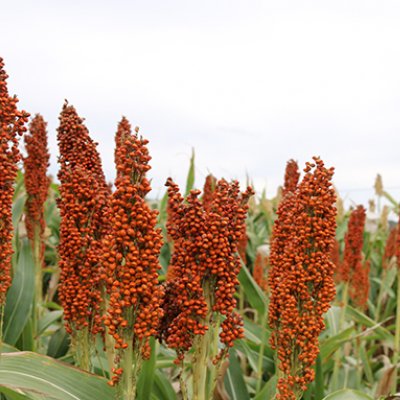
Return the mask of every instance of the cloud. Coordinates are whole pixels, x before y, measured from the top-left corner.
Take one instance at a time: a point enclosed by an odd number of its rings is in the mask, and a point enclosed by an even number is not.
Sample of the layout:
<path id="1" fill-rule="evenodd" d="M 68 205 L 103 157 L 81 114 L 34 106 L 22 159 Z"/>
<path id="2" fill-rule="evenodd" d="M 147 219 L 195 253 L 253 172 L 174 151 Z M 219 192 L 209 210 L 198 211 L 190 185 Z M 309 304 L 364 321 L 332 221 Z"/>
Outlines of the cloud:
<path id="1" fill-rule="evenodd" d="M 206 1 L 199 3 L 183 1 L 158 1 L 138 2 L 118 1 L 52 2 L 47 0 L 37 2 L 23 1 L 16 3 L 9 2 L 2 10 L 0 25 L 1 49 L 10 78 L 10 91 L 17 93 L 23 106 L 32 113 L 41 112 L 49 122 L 52 162 L 51 171 L 56 172 L 56 137 L 57 117 L 65 97 L 75 105 L 87 124 L 101 151 L 107 176 L 113 178 L 113 137 L 118 121 L 123 114 L 149 138 L 153 161 L 151 174 L 156 193 L 161 191 L 166 177 L 171 175 L 183 184 L 192 147 L 196 148 L 198 177 L 202 178 L 210 171 L 217 175 L 245 180 L 246 173 L 261 185 L 266 181 L 272 190 L 282 179 L 285 162 L 293 157 L 302 164 L 317 153 L 336 168 L 336 184 L 339 189 L 355 189 L 373 185 L 375 174 L 380 171 L 389 186 L 398 187 L 400 124 L 398 113 L 400 106 L 400 52 L 398 48 L 400 5 L 394 1 L 340 1 L 336 2 L 306 1 Z"/>

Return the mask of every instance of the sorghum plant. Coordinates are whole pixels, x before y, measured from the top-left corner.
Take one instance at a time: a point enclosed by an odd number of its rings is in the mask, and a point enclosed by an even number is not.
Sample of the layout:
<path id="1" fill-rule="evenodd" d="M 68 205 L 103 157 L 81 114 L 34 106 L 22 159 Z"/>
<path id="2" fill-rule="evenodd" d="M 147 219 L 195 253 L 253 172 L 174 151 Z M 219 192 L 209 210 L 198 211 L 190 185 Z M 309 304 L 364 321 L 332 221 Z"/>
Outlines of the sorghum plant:
<path id="1" fill-rule="evenodd" d="M 270 245 L 270 262 L 271 268 L 268 279 L 268 283 L 272 293 L 274 294 L 280 281 L 280 277 L 284 271 L 285 246 L 291 239 L 292 219 L 295 206 L 295 197 L 294 193 L 297 188 L 299 177 L 297 166 L 293 160 L 289 160 L 287 164 L 285 172 L 284 186 L 282 190 L 282 198 L 278 206 L 277 214 L 278 218 L 274 222 L 272 237 Z"/>
<path id="2" fill-rule="evenodd" d="M 93 348 L 96 334 L 102 331 L 101 323 L 101 293 L 100 268 L 102 241 L 110 226 L 110 222 L 107 217 L 107 213 L 109 206 L 109 189 L 105 181 L 100 159 L 95 144 L 91 139 L 88 131 L 72 106 L 65 104 L 60 117 L 60 125 L 58 129 L 58 138 L 60 150 L 60 165 L 59 178 L 61 183 L 59 204 L 61 219 L 60 229 L 59 264 L 61 271 L 61 281 L 59 289 L 59 296 L 64 309 L 64 317 L 67 332 L 71 335 L 72 346 L 77 364 L 83 369 L 90 370 L 90 358 Z"/>
<path id="3" fill-rule="evenodd" d="M 34 243 L 37 236 L 40 250 L 39 255 L 43 257 L 44 246 L 43 239 L 45 229 L 44 212 L 44 204 L 47 198 L 50 183 L 50 179 L 47 175 L 47 171 L 50 155 L 48 151 L 46 124 L 42 116 L 37 114 L 31 122 L 29 128 L 29 135 L 24 135 L 25 146 L 28 156 L 24 158 L 25 182 L 26 191 L 28 196 L 26 203 L 26 217 L 25 222 L 29 239 Z"/>
<path id="4" fill-rule="evenodd" d="M 171 217 L 167 222 L 168 231 L 175 243 L 169 267 L 172 271 L 167 282 L 164 304 L 165 315 L 162 321 L 161 336 L 169 347 L 177 351 L 177 363 L 184 366 L 185 355 L 193 346 L 192 370 L 193 400 L 204 400 L 212 398 L 221 361 L 227 355 L 229 348 L 233 346 L 235 340 L 243 336 L 242 319 L 234 310 L 236 305 L 234 294 L 238 281 L 237 276 L 240 270 L 241 264 L 237 253 L 239 240 L 243 236 L 248 200 L 252 193 L 252 189 L 248 188 L 246 192 L 240 194 L 238 182 L 229 183 L 224 180 L 218 181 L 210 199 L 205 205 L 199 198 L 200 191 L 192 190 L 185 201 L 177 186 L 172 180 L 167 179 L 169 206 L 172 210 Z M 187 398 L 185 383 L 181 380 L 182 397 Z M 218 351 L 218 336 L 223 349 Z"/>
<path id="5" fill-rule="evenodd" d="M 365 207 L 359 205 L 350 215 L 347 231 L 345 238 L 345 243 L 343 255 L 343 262 L 341 265 L 341 270 L 340 275 L 342 280 L 346 286 L 352 286 L 353 279 L 358 274 L 362 273 L 362 258 L 363 238 L 366 215 Z M 350 294 L 352 299 L 354 300 L 354 294 Z M 347 291 L 346 287 L 344 290 Z"/>
<path id="6" fill-rule="evenodd" d="M 202 200 L 203 206 L 206 210 L 212 204 L 213 194 L 215 190 L 217 182 L 217 180 L 212 174 L 208 174 L 205 180 L 205 182 L 203 188 L 203 193 Z"/>
<path id="7" fill-rule="evenodd" d="M 398 365 L 400 357 L 400 216 L 397 226 L 396 249 L 395 256 L 396 254 L 397 278 L 397 298 L 396 315 L 395 336 L 395 340 L 393 352 L 393 364 L 395 368 L 394 380 L 393 387 L 393 393 L 397 393 L 398 369 Z"/>
<path id="8" fill-rule="evenodd" d="M 364 207 L 360 205 L 351 212 L 348 224 L 348 229 L 345 238 L 345 243 L 343 261 L 340 265 L 340 271 L 339 278 L 343 281 L 342 302 L 342 307 L 338 327 L 340 331 L 343 328 L 347 306 L 349 298 L 355 306 L 361 309 L 365 309 L 368 301 L 370 284 L 369 276 L 370 266 L 369 261 L 363 261 L 363 236 L 366 217 L 366 211 Z M 339 370 L 341 365 L 342 353 L 340 348 L 335 355 L 335 360 L 334 369 L 332 377 L 333 388 L 337 388 L 339 380 Z M 360 341 L 356 341 L 355 346 L 357 354 L 360 352 Z"/>
<path id="9" fill-rule="evenodd" d="M 161 230 L 156 228 L 158 212 L 151 209 L 144 198 L 151 189 L 146 173 L 151 168 L 149 164 L 150 158 L 147 147 L 148 141 L 131 132 L 129 122 L 124 118 L 119 125 L 116 137 L 116 150 L 115 155 L 117 174 L 115 183 L 116 189 L 112 196 L 110 217 L 112 228 L 104 243 L 103 265 L 104 269 L 102 278 L 105 280 L 109 297 L 105 322 L 107 333 L 113 337 L 115 349 L 113 375 L 110 384 L 117 387 L 117 393 L 125 399 L 134 399 L 136 395 L 136 384 L 142 361 L 150 356 L 149 338 L 156 335 L 162 313 L 161 304 L 163 293 L 162 287 L 158 285 L 159 254 L 162 244 Z"/>
<path id="10" fill-rule="evenodd" d="M 271 337 L 271 346 L 276 349 L 279 372 L 277 399 L 300 399 L 307 386 L 314 378 L 313 365 L 319 352 L 318 337 L 324 328 L 323 315 L 329 308 L 335 294 L 333 279 L 334 266 L 330 260 L 331 249 L 335 235 L 335 194 L 331 182 L 334 168 L 326 169 L 323 161 L 315 157 L 313 163 L 306 163 L 304 178 L 294 191 L 284 195 L 279 211 L 272 241 L 270 261 L 272 269 L 269 281 L 271 294 L 269 312 L 269 324 L 273 331 Z M 275 253 L 278 249 L 282 254 Z"/>
<path id="11" fill-rule="evenodd" d="M 2 58 L 0 58 L 0 346 L 1 344 L 1 337 L 4 305 L 6 293 L 11 283 L 11 279 L 10 272 L 11 268 L 13 228 L 12 221 L 12 205 L 14 190 L 14 185 L 20 158 L 17 135 L 22 135 L 26 130 L 25 125 L 29 116 L 26 112 L 17 110 L 18 98 L 9 96 L 6 82 L 8 77 L 4 69 L 4 63 Z"/>
<path id="12" fill-rule="evenodd" d="M 69 174 L 70 170 L 77 166 L 95 176 L 101 186 L 103 186 L 109 190 L 102 168 L 100 156 L 97 150 L 97 144 L 90 138 L 88 130 L 83 123 L 85 120 L 79 117 L 74 107 L 65 102 L 59 119 L 60 123 L 58 130 L 58 140 L 60 155 L 59 164 L 60 162 L 60 170 L 58 174 L 59 180 L 63 179 L 64 173 Z"/>
<path id="13" fill-rule="evenodd" d="M 296 189 L 299 181 L 300 175 L 299 168 L 297 162 L 292 159 L 287 162 L 287 163 L 285 171 L 284 181 L 284 185 L 283 190 L 284 194 L 288 192 L 294 192 Z"/>
<path id="14" fill-rule="evenodd" d="M 41 314 L 42 302 L 42 274 L 44 251 L 45 247 L 44 240 L 45 227 L 44 212 L 44 204 L 48 195 L 50 180 L 47 175 L 47 171 L 50 155 L 48 151 L 47 138 L 46 123 L 41 115 L 36 115 L 29 126 L 30 135 L 24 135 L 25 147 L 28 155 L 23 159 L 24 163 L 25 177 L 25 186 L 28 197 L 26 203 L 26 212 L 25 223 L 27 230 L 27 234 L 32 244 L 35 269 L 35 292 L 33 310 L 33 329 L 36 338 L 37 326 L 38 320 Z"/>
<path id="15" fill-rule="evenodd" d="M 331 253 L 331 260 L 333 263 L 335 267 L 334 277 L 335 283 L 339 283 L 340 282 L 340 278 L 341 262 L 342 264 L 340 250 L 340 245 L 339 241 L 335 238 L 332 248 Z"/>
<path id="16" fill-rule="evenodd" d="M 269 263 L 267 255 L 266 255 L 262 252 L 264 251 L 258 250 L 256 254 L 256 257 L 254 261 L 253 270 L 253 277 L 255 281 L 258 285 L 264 292 L 268 292 L 268 285 L 267 270 Z"/>
<path id="17" fill-rule="evenodd" d="M 397 236 L 397 228 L 392 228 L 390 231 L 388 236 L 386 242 L 383 258 L 382 262 L 382 266 L 385 270 L 386 269 L 390 266 L 391 262 L 391 261 L 396 254 Z"/>

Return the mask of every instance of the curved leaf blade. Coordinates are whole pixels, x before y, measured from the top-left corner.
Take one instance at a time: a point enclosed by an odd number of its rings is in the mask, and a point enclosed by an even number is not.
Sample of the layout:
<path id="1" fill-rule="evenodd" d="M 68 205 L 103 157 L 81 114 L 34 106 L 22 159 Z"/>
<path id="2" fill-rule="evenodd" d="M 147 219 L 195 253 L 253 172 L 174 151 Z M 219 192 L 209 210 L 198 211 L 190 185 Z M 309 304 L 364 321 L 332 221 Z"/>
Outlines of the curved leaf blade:
<path id="1" fill-rule="evenodd" d="M 347 389 L 343 389 L 345 390 L 340 390 L 333 393 L 325 397 L 323 400 L 373 400 L 373 398 L 359 391 Z"/>
<path id="2" fill-rule="evenodd" d="M 15 345 L 23 330 L 30 316 L 30 311 L 32 306 L 34 291 L 34 266 L 31 247 L 28 239 L 24 239 L 19 253 L 18 261 L 11 287 L 7 294 L 4 316 L 4 328 L 3 337 L 5 342 L 11 345 Z"/>
<path id="3" fill-rule="evenodd" d="M 106 379 L 95 375 L 90 374 L 71 366 L 55 360 L 49 357 L 29 352 L 12 353 L 2 354 L 0 361 L 0 385 L 15 391 L 21 391 L 27 395 L 42 396 L 47 399 L 62 400 L 109 400 L 114 398 L 114 391 L 107 383 Z"/>
<path id="4" fill-rule="evenodd" d="M 229 362 L 229 366 L 226 372 L 225 379 L 224 378 L 225 387 L 229 395 L 231 400 L 250 400 L 250 396 L 247 390 L 246 384 L 244 380 L 243 373 L 241 367 L 234 350 L 233 349 L 230 351 Z"/>

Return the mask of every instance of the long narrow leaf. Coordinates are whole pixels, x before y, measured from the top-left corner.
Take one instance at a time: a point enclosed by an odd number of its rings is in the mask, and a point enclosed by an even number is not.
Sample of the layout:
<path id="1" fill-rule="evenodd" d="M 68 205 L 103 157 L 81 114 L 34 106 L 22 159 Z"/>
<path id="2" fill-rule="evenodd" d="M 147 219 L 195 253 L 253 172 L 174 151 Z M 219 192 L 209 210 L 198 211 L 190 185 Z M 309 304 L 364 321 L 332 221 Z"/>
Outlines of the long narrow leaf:
<path id="1" fill-rule="evenodd" d="M 15 391 L 20 391 L 29 396 L 29 394 L 44 396 L 45 399 L 64 400 L 109 400 L 114 398 L 114 390 L 107 384 L 107 380 L 98 376 L 90 374 L 69 365 L 60 362 L 46 356 L 28 352 L 20 352 L 18 353 L 12 353 L 2 354 L 0 361 L 0 386 L 4 386 Z"/>
<path id="2" fill-rule="evenodd" d="M 187 177 L 186 184 L 185 196 L 187 196 L 189 193 L 194 187 L 195 177 L 195 154 L 194 149 L 192 149 L 192 153 L 190 161 L 190 165 Z"/>
<path id="3" fill-rule="evenodd" d="M 243 377 L 243 373 L 234 349 L 230 350 L 229 365 L 226 373 L 224 381 L 225 383 L 225 387 L 229 395 L 231 400 L 251 400 Z"/>
<path id="4" fill-rule="evenodd" d="M 263 400 L 272 399 L 275 397 L 276 391 L 276 387 L 278 379 L 276 375 L 274 375 L 274 376 L 270 378 L 268 382 L 264 385 L 261 391 L 255 396 L 253 400 Z"/>
<path id="5" fill-rule="evenodd" d="M 150 342 L 151 350 L 151 355 L 149 360 L 144 361 L 138 381 L 137 392 L 138 399 L 145 400 L 150 400 L 153 387 L 155 369 L 156 367 L 156 344 L 154 338 L 151 338 Z"/>
<path id="6" fill-rule="evenodd" d="M 266 298 L 264 294 L 253 278 L 246 266 L 242 262 L 242 267 L 238 276 L 240 283 L 244 290 L 246 298 L 252 307 L 257 311 L 260 319 L 265 314 L 266 304 Z"/>
<path id="7" fill-rule="evenodd" d="M 359 391 L 358 391 L 347 389 L 343 390 L 341 390 L 333 393 L 325 397 L 323 400 L 373 400 L 373 398 Z"/>
<path id="8" fill-rule="evenodd" d="M 16 269 L 12 284 L 7 294 L 4 316 L 4 341 L 12 345 L 16 343 L 24 328 L 30 316 L 30 311 L 32 304 L 34 292 L 34 272 L 31 246 L 28 239 L 23 239 Z"/>
<path id="9" fill-rule="evenodd" d="M 176 400 L 177 398 L 176 394 L 171 384 L 171 383 L 163 373 L 157 370 L 155 373 L 154 378 L 154 389 L 155 398 L 158 400 Z"/>
<path id="10" fill-rule="evenodd" d="M 388 344 L 393 345 L 393 335 L 385 328 L 378 324 L 360 311 L 350 306 L 347 306 L 346 311 L 346 315 L 352 318 L 359 323 L 365 326 L 365 327 L 372 328 L 379 337 Z"/>

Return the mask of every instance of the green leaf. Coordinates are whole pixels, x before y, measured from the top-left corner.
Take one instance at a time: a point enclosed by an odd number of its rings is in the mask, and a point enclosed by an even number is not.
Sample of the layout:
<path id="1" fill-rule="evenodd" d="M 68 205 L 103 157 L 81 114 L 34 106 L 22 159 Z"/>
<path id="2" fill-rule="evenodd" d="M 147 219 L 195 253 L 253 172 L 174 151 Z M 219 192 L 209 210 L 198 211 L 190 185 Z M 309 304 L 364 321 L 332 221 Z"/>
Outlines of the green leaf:
<path id="1" fill-rule="evenodd" d="M 261 391 L 255 396 L 253 400 L 261 400 L 272 399 L 275 397 L 276 391 L 276 387 L 278 379 L 276 375 L 273 375 L 263 387 Z"/>
<path id="2" fill-rule="evenodd" d="M 65 331 L 64 327 L 62 327 L 54 333 L 51 338 L 48 347 L 47 351 L 47 355 L 55 358 L 59 358 L 64 356 L 68 352 L 69 346 L 69 337 Z"/>
<path id="3" fill-rule="evenodd" d="M 242 351 L 246 356 L 249 363 L 253 371 L 257 371 L 258 367 L 258 360 L 259 354 L 251 349 L 248 345 L 245 340 L 238 340 L 236 344 L 236 347 Z"/>
<path id="4" fill-rule="evenodd" d="M 236 354 L 235 350 L 231 348 L 229 359 L 229 366 L 226 373 L 224 381 L 226 389 L 229 395 L 231 400 L 251 400 L 243 377 L 243 373 Z"/>
<path id="5" fill-rule="evenodd" d="M 26 195 L 22 195 L 15 200 L 12 207 L 12 217 L 13 227 L 17 227 L 20 220 L 21 220 L 24 210 L 27 197 Z"/>
<path id="6" fill-rule="evenodd" d="M 315 370 L 315 400 L 319 400 L 323 399 L 324 395 L 324 386 L 323 367 L 322 362 L 320 354 L 317 357 L 316 361 Z"/>
<path id="7" fill-rule="evenodd" d="M 145 400 L 150 400 L 153 387 L 154 377 L 156 362 L 156 345 L 154 337 L 151 337 L 150 341 L 151 351 L 151 355 L 149 360 L 145 360 L 143 363 L 138 381 L 137 390 L 137 395 L 138 399 Z"/>
<path id="8" fill-rule="evenodd" d="M 248 269 L 242 261 L 242 267 L 238 276 L 240 283 L 244 290 L 246 298 L 252 307 L 257 310 L 258 314 L 258 318 L 262 318 L 265 314 L 267 303 L 266 297 L 260 288 L 254 280 Z"/>
<path id="9" fill-rule="evenodd" d="M 33 329 L 32 324 L 32 320 L 30 319 L 29 318 L 16 345 L 20 351 L 33 351 L 35 346 Z"/>
<path id="10" fill-rule="evenodd" d="M 250 341 L 258 345 L 262 342 L 261 341 L 262 330 L 261 326 L 257 324 L 245 317 L 244 320 L 244 330 L 245 338 Z"/>
<path id="11" fill-rule="evenodd" d="M 325 315 L 325 318 L 327 322 L 327 327 L 326 331 L 325 331 L 328 336 L 334 336 L 338 334 L 339 321 L 341 312 L 341 307 L 333 306 L 332 306 Z"/>
<path id="12" fill-rule="evenodd" d="M 32 398 L 18 392 L 16 392 L 8 388 L 4 387 L 0 387 L 0 393 L 6 395 L 7 400 L 32 400 Z"/>
<path id="13" fill-rule="evenodd" d="M 193 148 L 192 150 L 192 154 L 190 160 L 190 165 L 187 177 L 186 183 L 185 198 L 189 193 L 194 187 L 195 177 L 195 153 Z"/>
<path id="14" fill-rule="evenodd" d="M 173 388 L 169 379 L 164 374 L 157 370 L 156 369 L 154 376 L 154 386 L 153 393 L 155 394 L 155 398 L 158 400 L 176 400 L 177 398 L 176 394 Z"/>
<path id="15" fill-rule="evenodd" d="M 1 345 L 1 353 L 7 353 L 18 352 L 20 351 L 16 348 L 3 342 Z"/>
<path id="16" fill-rule="evenodd" d="M 25 192 L 24 181 L 24 175 L 21 170 L 18 170 L 15 182 L 15 187 L 13 197 L 13 201 L 20 196 L 20 194 Z"/>
<path id="17" fill-rule="evenodd" d="M 167 214 L 168 196 L 168 191 L 165 191 L 165 192 L 161 200 L 158 204 L 159 217 L 158 217 L 160 222 L 165 222 L 167 218 Z M 161 226 L 161 228 L 164 228 L 164 226 Z"/>
<path id="18" fill-rule="evenodd" d="M 320 348 L 320 356 L 324 361 L 330 357 L 336 352 L 341 345 L 351 339 L 350 337 L 354 330 L 354 326 L 350 326 L 352 327 L 347 328 L 333 336 L 330 337 L 321 343 Z"/>
<path id="19" fill-rule="evenodd" d="M 48 327 L 59 319 L 60 319 L 63 314 L 63 310 L 57 310 L 55 311 L 47 312 L 39 321 L 38 335 L 39 335 L 45 331 Z"/>
<path id="20" fill-rule="evenodd" d="M 16 343 L 30 317 L 30 312 L 32 304 L 34 292 L 34 270 L 31 246 L 28 239 L 24 239 L 20 250 L 16 269 L 12 284 L 7 294 L 4 316 L 4 341 L 12 345 Z"/>
<path id="21" fill-rule="evenodd" d="M 58 304 L 54 302 L 47 302 L 43 304 L 43 307 L 48 308 L 54 310 L 61 310 L 62 312 L 63 308 L 63 307 Z"/>
<path id="22" fill-rule="evenodd" d="M 363 343 L 361 343 L 360 346 L 360 356 L 364 371 L 366 376 L 368 380 L 372 387 L 374 385 L 375 381 L 372 369 L 371 362 L 372 357 L 369 356 Z"/>
<path id="23" fill-rule="evenodd" d="M 393 341 L 394 339 L 392 334 L 388 330 L 377 323 L 360 311 L 350 306 L 346 306 L 346 315 L 348 316 L 360 324 L 364 325 L 365 327 L 372 328 L 375 332 L 375 333 L 379 335 L 380 339 L 384 341 L 388 344 L 393 345 Z"/>
<path id="24" fill-rule="evenodd" d="M 343 389 L 345 390 L 340 390 L 333 393 L 325 397 L 323 400 L 373 400 L 373 398 L 359 391 L 352 390 L 348 389 Z"/>
<path id="25" fill-rule="evenodd" d="M 0 361 L 0 386 L 4 386 L 15 391 L 21 391 L 30 397 L 30 393 L 35 396 L 40 395 L 49 400 L 109 400 L 114 398 L 114 390 L 107 384 L 107 380 L 98 376 L 90 374 L 71 366 L 60 362 L 46 356 L 28 352 L 20 352 L 18 353 L 12 353 L 2 354 Z"/>

